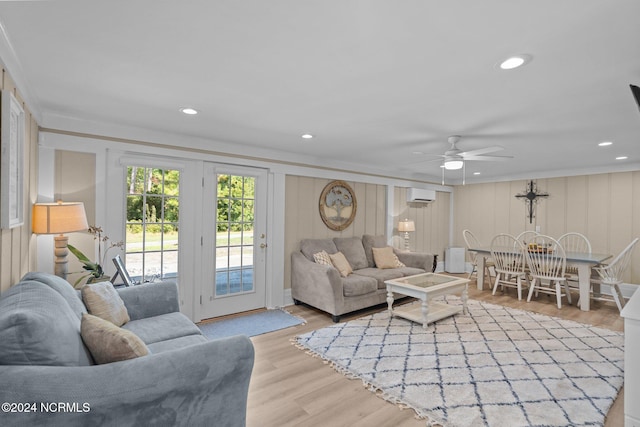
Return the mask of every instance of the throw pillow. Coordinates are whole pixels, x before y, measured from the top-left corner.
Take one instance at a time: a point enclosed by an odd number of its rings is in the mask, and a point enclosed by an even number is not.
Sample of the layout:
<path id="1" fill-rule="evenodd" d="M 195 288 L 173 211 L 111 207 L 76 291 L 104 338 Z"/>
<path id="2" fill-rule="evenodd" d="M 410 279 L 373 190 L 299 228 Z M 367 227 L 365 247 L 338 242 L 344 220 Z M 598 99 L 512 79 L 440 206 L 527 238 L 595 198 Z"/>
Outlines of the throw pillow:
<path id="1" fill-rule="evenodd" d="M 81 322 L 81 335 L 84 342 L 96 363 L 101 364 L 126 360 L 148 355 L 149 351 L 144 342 L 136 335 L 130 331 L 116 326 L 111 322 L 89 314 L 83 314 Z"/>
<path id="2" fill-rule="evenodd" d="M 385 236 L 381 235 L 376 236 L 364 234 L 362 238 L 362 241 L 366 256 L 369 267 L 375 267 L 375 261 L 373 257 L 372 247 L 381 248 L 387 246 L 387 240 Z"/>
<path id="3" fill-rule="evenodd" d="M 130 320 L 129 314 L 123 301 L 120 297 L 118 293 L 110 282 L 101 282 L 84 285 L 81 291 L 83 301 L 89 313 L 111 322 L 116 326 L 121 326 Z"/>
<path id="4" fill-rule="evenodd" d="M 345 256 L 341 252 L 337 252 L 337 253 L 329 255 L 333 265 L 340 273 L 342 277 L 346 277 L 353 272 L 352 268 Z"/>
<path id="5" fill-rule="evenodd" d="M 397 268 L 406 267 L 402 262 L 401 263 L 393 251 L 393 248 L 389 246 L 381 248 L 372 248 L 373 255 L 375 262 L 377 268 L 384 269 Z"/>
<path id="6" fill-rule="evenodd" d="M 360 237 L 348 237 L 346 238 L 334 238 L 333 240 L 336 246 L 338 252 L 342 252 L 349 263 L 354 270 L 362 269 L 368 267 L 368 263 L 362 240 Z"/>
<path id="7" fill-rule="evenodd" d="M 333 267 L 330 256 L 325 250 L 322 251 L 314 254 L 313 256 L 316 263 Z"/>

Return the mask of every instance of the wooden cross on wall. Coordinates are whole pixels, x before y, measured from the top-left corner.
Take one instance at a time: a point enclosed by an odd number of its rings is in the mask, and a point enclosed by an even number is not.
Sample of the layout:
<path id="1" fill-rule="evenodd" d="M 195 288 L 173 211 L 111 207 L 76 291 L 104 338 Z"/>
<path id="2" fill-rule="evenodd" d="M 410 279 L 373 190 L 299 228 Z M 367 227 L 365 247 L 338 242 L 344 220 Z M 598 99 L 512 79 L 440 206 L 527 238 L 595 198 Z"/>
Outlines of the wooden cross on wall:
<path id="1" fill-rule="evenodd" d="M 528 213 L 529 220 L 531 225 L 535 210 L 535 205 L 539 198 L 545 198 L 549 196 L 549 193 L 538 192 L 536 181 L 530 180 L 527 184 L 525 191 L 516 195 L 515 197 L 521 199 L 527 203 Z"/>

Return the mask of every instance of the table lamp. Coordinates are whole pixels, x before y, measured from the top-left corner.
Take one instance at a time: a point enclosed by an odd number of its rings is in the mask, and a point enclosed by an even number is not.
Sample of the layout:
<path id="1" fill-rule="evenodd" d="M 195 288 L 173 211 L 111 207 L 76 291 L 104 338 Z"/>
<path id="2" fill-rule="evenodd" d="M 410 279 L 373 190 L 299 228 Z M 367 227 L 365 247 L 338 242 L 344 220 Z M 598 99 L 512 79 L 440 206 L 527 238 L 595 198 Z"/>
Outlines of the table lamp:
<path id="1" fill-rule="evenodd" d="M 55 268 L 54 273 L 58 276 L 66 280 L 68 268 L 67 265 L 68 261 L 67 256 L 69 251 L 67 247 L 68 243 L 68 236 L 63 235 L 66 233 L 87 230 L 88 226 L 83 202 L 69 202 L 65 203 L 59 201 L 55 203 L 38 203 L 34 204 L 32 212 L 32 232 L 35 234 L 55 234 L 54 241 Z"/>
<path id="2" fill-rule="evenodd" d="M 404 232 L 405 248 L 405 250 L 409 251 L 409 232 L 414 232 L 415 230 L 415 224 L 413 220 L 411 220 L 405 219 L 404 221 L 400 221 L 398 224 L 398 231 L 400 232 Z"/>

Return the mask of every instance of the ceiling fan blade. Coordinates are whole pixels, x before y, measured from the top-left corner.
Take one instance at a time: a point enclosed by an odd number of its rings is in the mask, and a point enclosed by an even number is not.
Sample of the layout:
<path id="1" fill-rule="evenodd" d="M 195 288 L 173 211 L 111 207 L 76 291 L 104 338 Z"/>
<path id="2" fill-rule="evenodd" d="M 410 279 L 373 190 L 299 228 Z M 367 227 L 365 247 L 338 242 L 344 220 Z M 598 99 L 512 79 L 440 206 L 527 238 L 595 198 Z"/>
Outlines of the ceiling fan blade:
<path id="1" fill-rule="evenodd" d="M 427 163 L 438 162 L 442 162 L 444 157 L 445 156 L 439 155 L 435 155 L 431 154 L 427 156 L 433 157 L 437 157 L 436 158 L 432 158 L 422 159 L 405 163 L 408 165 L 420 164 Z"/>
<path id="2" fill-rule="evenodd" d="M 489 146 L 491 147 L 487 147 L 479 149 L 467 151 L 459 153 L 459 155 L 461 155 L 466 158 L 469 156 L 477 155 L 495 152 L 499 151 L 504 150 L 504 147 L 500 146 Z"/>
<path id="3" fill-rule="evenodd" d="M 513 156 L 477 156 L 473 155 L 475 156 L 464 156 L 465 161 L 469 160 L 478 161 L 503 161 L 511 159 L 513 159 Z"/>

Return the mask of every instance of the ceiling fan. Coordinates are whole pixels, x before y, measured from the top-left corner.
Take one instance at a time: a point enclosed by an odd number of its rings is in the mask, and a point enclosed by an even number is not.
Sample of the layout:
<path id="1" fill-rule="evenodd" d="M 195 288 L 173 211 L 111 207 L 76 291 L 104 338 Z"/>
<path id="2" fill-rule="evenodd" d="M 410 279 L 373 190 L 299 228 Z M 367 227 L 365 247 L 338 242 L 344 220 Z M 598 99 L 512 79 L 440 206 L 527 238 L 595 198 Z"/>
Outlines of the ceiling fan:
<path id="1" fill-rule="evenodd" d="M 504 148 L 500 146 L 492 146 L 474 150 L 467 151 L 463 151 L 456 146 L 462 137 L 458 135 L 453 135 L 448 137 L 448 141 L 451 145 L 450 149 L 445 152 L 444 155 L 438 155 L 444 159 L 443 165 L 446 170 L 457 170 L 463 168 L 465 161 L 503 161 L 514 157 L 511 156 L 487 156 L 486 154 L 503 150 Z"/>
<path id="2" fill-rule="evenodd" d="M 463 186 L 465 182 L 464 166 L 466 161 L 502 161 L 514 158 L 511 156 L 497 156 L 493 155 L 489 156 L 487 154 L 503 150 L 504 148 L 500 146 L 491 146 L 474 150 L 464 151 L 458 148 L 456 144 L 461 140 L 461 135 L 453 135 L 448 137 L 448 141 L 452 146 L 442 155 L 434 155 L 443 159 L 442 168 L 442 182 L 444 186 L 444 170 L 456 170 L 463 169 Z M 440 159 L 432 160 L 430 161 L 435 161 Z"/>

